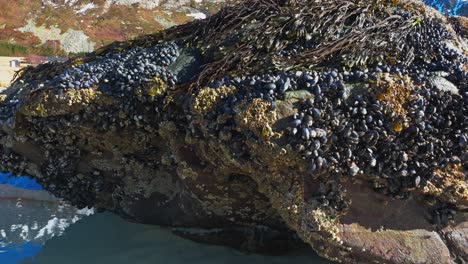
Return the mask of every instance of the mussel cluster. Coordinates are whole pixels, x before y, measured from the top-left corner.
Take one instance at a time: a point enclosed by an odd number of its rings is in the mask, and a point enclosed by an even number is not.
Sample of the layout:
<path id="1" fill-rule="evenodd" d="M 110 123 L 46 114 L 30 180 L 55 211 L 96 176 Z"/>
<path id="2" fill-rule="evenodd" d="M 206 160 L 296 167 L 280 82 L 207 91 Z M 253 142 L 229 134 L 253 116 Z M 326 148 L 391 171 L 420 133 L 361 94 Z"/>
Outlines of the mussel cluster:
<path id="1" fill-rule="evenodd" d="M 141 92 L 143 86 L 151 86 L 155 76 L 159 79 L 160 93 L 163 94 L 176 83 L 177 79 L 166 67 L 175 62 L 179 54 L 178 46 L 174 43 L 169 42 L 160 45 L 156 45 L 148 48 L 136 47 L 118 53 L 108 54 L 99 59 L 84 63 L 77 63 L 72 67 L 67 68 L 55 77 L 45 82 L 38 82 L 32 79 L 28 84 L 31 92 L 40 92 L 52 88 L 57 96 L 73 90 L 90 89 L 98 91 L 102 94 L 115 98 L 123 98 L 117 106 L 107 107 L 88 106 L 82 111 L 73 115 L 50 116 L 46 118 L 38 117 L 29 117 L 27 137 L 43 148 L 42 156 L 45 160 L 40 167 L 40 176 L 36 180 L 46 189 L 59 197 L 65 198 L 80 208 L 95 205 L 97 194 L 104 192 L 112 192 L 119 177 L 105 180 L 103 173 L 96 169 L 90 174 L 76 174 L 76 168 L 86 153 L 76 145 L 85 144 L 79 136 L 69 127 L 78 127 L 85 122 L 91 122 L 98 132 L 116 131 L 131 126 L 144 127 L 147 131 L 155 132 L 157 128 L 148 124 L 150 119 L 154 120 L 157 115 L 155 111 L 159 111 L 159 106 L 154 107 L 155 102 L 148 104 L 144 97 Z M 18 175 L 25 175 L 28 163 L 24 158 L 7 148 L 2 148 L 0 152 L 2 156 L 1 170 Z M 8 103 L 0 108 L 0 112 L 4 118 L 9 116 L 21 106 L 21 100 L 10 98 Z M 2 120 L 2 125 L 4 125 L 14 119 Z M 113 173 L 120 174 L 120 170 Z"/>
<path id="2" fill-rule="evenodd" d="M 292 70 L 276 69 L 271 65 L 264 65 L 266 70 L 261 73 L 235 76 L 228 74 L 223 78 L 208 84 L 209 88 L 236 87 L 235 92 L 223 98 L 214 112 L 206 113 L 214 135 L 220 135 L 236 124 L 217 124 L 219 116 L 235 116 L 238 102 L 261 99 L 269 103 L 273 112 L 279 101 L 298 99 L 295 105 L 297 112 L 290 120 L 284 135 L 289 145 L 298 152 L 308 165 L 307 173 L 329 175 L 335 179 L 365 175 L 374 180 L 376 190 L 398 197 L 406 197 L 411 189 L 424 187 L 428 181 L 437 176 L 437 169 L 455 165 L 468 169 L 468 77 L 466 68 L 468 58 L 445 42 L 452 34 L 438 22 L 426 19 L 417 22 L 405 39 L 413 57 L 405 62 L 396 57 L 377 59 L 365 66 L 344 64 L 333 55 L 330 61 L 323 61 L 309 68 L 303 67 Z M 138 100 L 137 91 L 157 78 L 165 89 L 179 85 L 177 78 L 167 67 L 177 61 L 183 43 L 168 42 L 147 48 L 135 47 L 115 53 L 109 53 L 92 61 L 74 65 L 46 82 L 33 84 L 32 91 L 53 88 L 60 94 L 73 90 L 92 89 L 119 100 L 112 107 L 93 105 L 78 113 L 68 116 L 31 117 L 28 137 L 34 142 L 44 146 L 47 162 L 40 168 L 43 178 L 38 180 L 49 190 L 72 201 L 81 207 L 94 204 L 96 194 L 116 187 L 101 172 L 95 171 L 91 175 L 75 174 L 75 170 L 83 156 L 77 140 L 85 140 L 76 136 L 67 128 L 91 123 L 98 132 L 114 132 L 131 127 L 146 133 L 157 133 L 159 122 L 170 121 L 180 124 L 190 124 L 193 120 L 190 112 L 177 112 L 162 114 L 163 101 Z M 381 79 L 390 79 L 399 86 L 408 88 L 403 95 L 391 93 L 392 86 L 386 88 L 392 96 L 403 96 L 397 100 L 401 103 L 399 111 L 379 94 L 387 92 L 378 86 Z M 285 59 L 306 50 L 321 46 L 317 39 L 294 41 L 277 56 Z M 2 169 L 20 173 L 24 171 L 9 164 L 10 154 L 5 147 L 2 151 Z M 11 116 L 21 101 L 13 99 L 0 108 L 1 116 Z M 442 78 L 456 87 L 456 91 L 442 89 L 432 81 L 434 77 Z M 141 136 L 142 155 L 146 155 L 144 147 L 150 145 L 148 137 Z M 196 97 L 198 90 L 184 95 L 186 103 Z M 0 119 L 3 125 L 11 121 Z"/>
<path id="3" fill-rule="evenodd" d="M 107 54 L 104 58 L 77 66 L 73 68 L 69 68 L 42 86 L 52 86 L 59 87 L 64 90 L 73 89 L 91 88 L 96 85 L 101 85 L 100 89 L 105 90 L 111 89 L 115 93 L 120 93 L 130 91 L 146 82 L 150 81 L 152 77 L 157 76 L 163 80 L 169 87 L 175 84 L 177 80 L 165 67 L 173 63 L 178 58 L 179 52 L 176 43 L 169 42 L 164 44 L 158 45 L 148 48 L 136 47 L 121 53 L 113 54 Z"/>
<path id="4" fill-rule="evenodd" d="M 438 176 L 435 170 L 452 165 L 461 165 L 468 169 L 468 74 L 463 68 L 468 61 L 464 55 L 443 42 L 452 35 L 438 23 L 428 20 L 422 22 L 421 28 L 407 37 L 416 52 L 414 62 L 406 66 L 403 61 L 392 62 L 382 62 L 362 68 L 341 69 L 326 67 L 312 71 L 280 71 L 244 77 L 227 77 L 211 84 L 210 87 L 232 86 L 237 88 L 237 93 L 228 97 L 213 117 L 224 114 L 233 115 L 236 102 L 258 98 L 269 101 L 273 110 L 278 100 L 285 100 L 295 95 L 305 97 L 298 104 L 298 111 L 290 121 L 290 126 L 287 131 L 290 144 L 310 163 L 308 172 L 314 174 L 328 174 L 338 177 L 353 177 L 359 174 L 364 174 L 387 182 L 374 186 L 377 190 L 399 197 L 405 197 L 410 189 L 423 188 L 428 180 Z M 397 114 L 384 99 L 380 98 L 373 84 L 383 76 L 387 76 L 403 86 L 414 86 L 404 98 L 404 114 Z M 458 91 L 446 91 L 431 82 L 431 76 L 441 75 L 447 75 L 449 80 L 458 87 Z M 420 43 L 422 33 L 429 42 Z M 401 79 L 406 76 L 411 80 L 409 85 Z"/>

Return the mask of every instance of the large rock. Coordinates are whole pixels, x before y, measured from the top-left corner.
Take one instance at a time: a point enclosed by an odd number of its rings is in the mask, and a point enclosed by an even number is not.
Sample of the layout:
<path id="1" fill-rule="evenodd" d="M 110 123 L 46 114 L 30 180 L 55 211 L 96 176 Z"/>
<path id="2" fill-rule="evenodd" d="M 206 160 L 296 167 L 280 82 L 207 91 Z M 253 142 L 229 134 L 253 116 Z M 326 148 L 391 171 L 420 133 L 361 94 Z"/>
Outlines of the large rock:
<path id="1" fill-rule="evenodd" d="M 308 244 L 324 257 L 349 263 L 448 263 L 465 261 L 468 194 L 466 176 L 468 158 L 467 63 L 465 42 L 437 12 L 415 1 L 254 1 L 250 4 L 228 7 L 212 17 L 123 43 L 116 43 L 83 57 L 61 64 L 51 64 L 25 70 L 11 87 L 3 93 L 0 111 L 1 170 L 33 176 L 46 189 L 80 207 L 90 206 L 114 212 L 131 221 L 175 227 L 173 232 L 191 239 L 269 253 L 277 253 Z M 432 79 L 441 72 L 456 92 L 446 91 Z"/>

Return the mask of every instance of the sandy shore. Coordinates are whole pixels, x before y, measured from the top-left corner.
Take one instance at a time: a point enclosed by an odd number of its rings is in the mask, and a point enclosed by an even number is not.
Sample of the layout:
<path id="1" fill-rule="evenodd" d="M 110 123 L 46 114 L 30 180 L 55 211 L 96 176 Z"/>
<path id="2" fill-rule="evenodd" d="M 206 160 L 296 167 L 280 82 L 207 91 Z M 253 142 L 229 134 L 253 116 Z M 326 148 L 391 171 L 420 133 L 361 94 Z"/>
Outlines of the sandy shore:
<path id="1" fill-rule="evenodd" d="M 21 61 L 25 59 L 21 57 L 4 57 L 0 56 L 0 90 L 9 86 L 12 79 L 16 70 L 19 70 L 19 68 L 11 68 L 9 64 L 10 61 L 16 59 L 20 60 Z M 23 67 L 28 66 L 24 63 L 20 66 Z"/>

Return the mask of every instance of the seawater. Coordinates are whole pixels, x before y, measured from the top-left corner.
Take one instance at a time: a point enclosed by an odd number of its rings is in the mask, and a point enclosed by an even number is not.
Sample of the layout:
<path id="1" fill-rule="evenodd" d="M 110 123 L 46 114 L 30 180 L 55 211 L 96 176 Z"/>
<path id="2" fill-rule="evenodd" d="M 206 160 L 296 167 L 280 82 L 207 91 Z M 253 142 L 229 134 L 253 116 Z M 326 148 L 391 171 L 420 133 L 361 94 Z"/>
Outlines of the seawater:
<path id="1" fill-rule="evenodd" d="M 0 264 L 79 264 L 83 263 L 96 264 L 113 264 L 126 263 L 138 264 L 153 263 L 176 264 L 197 263 L 204 264 L 233 263 L 253 264 L 262 263 L 283 264 L 307 263 L 318 264 L 331 262 L 321 258 L 310 249 L 305 249 L 282 256 L 269 256 L 243 253 L 231 248 L 197 243 L 174 235 L 170 229 L 156 226 L 130 223 L 111 213 L 96 213 L 91 209 L 78 210 L 42 191 L 39 185 L 34 181 L 26 177 L 12 177 L 0 173 Z"/>
<path id="2" fill-rule="evenodd" d="M 168 228 L 129 223 L 110 213 L 103 213 L 90 216 L 69 227 L 63 235 L 47 241 L 41 250 L 37 255 L 22 262 L 26 264 L 75 264 L 88 263 L 111 264 L 126 264 L 130 263 L 143 264 L 167 263 L 180 264 L 216 264 L 224 263 L 229 264 L 254 264 L 262 263 L 269 264 L 310 263 L 314 264 L 331 263 L 319 257 L 311 250 L 296 251 L 284 256 L 265 256 L 253 254 L 245 254 L 230 248 L 196 243 L 173 235 Z"/>

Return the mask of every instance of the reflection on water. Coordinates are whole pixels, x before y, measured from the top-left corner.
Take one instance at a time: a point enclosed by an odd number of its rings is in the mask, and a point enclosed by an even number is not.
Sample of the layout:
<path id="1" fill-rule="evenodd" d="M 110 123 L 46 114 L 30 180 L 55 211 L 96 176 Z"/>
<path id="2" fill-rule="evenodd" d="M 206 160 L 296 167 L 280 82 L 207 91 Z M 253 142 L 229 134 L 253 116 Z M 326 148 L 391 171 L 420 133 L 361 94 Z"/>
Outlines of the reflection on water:
<path id="1" fill-rule="evenodd" d="M 245 254 L 230 248 L 196 243 L 173 235 L 169 229 L 146 225 L 129 223 L 110 213 L 94 214 L 92 209 L 79 210 L 41 190 L 37 183 L 27 178 L 12 178 L 7 175 L 0 174 L 0 264 L 63 264 L 86 263 L 111 264 L 128 263 L 137 264 L 152 263 L 184 264 L 237 263 L 247 264 L 268 263 L 276 264 L 283 263 L 307 263 L 318 264 L 330 262 L 320 258 L 311 249 L 292 253 L 286 256 L 264 256 L 252 254 Z"/>
<path id="2" fill-rule="evenodd" d="M 25 179 L 12 179 L 4 177 L 0 174 L 0 183 L 9 183 L 7 184 L 0 184 L 0 264 L 15 264 L 28 257 L 33 256 L 39 252 L 43 244 L 52 237 L 61 235 L 67 227 L 84 217 L 93 213 L 92 209 L 79 210 L 43 191 L 40 191 L 35 182 Z"/>
<path id="3" fill-rule="evenodd" d="M 22 244 L 28 242 L 32 242 L 36 244 L 41 244 L 47 240 L 55 236 L 61 235 L 67 227 L 84 217 L 93 213 L 92 209 L 79 210 L 59 200 L 49 200 L 51 201 L 22 198 L 10 198 L 0 197 L 0 248 L 13 244 Z M 5 188 L 0 185 L 0 191 Z"/>
<path id="4" fill-rule="evenodd" d="M 173 264 L 190 263 L 198 264 L 220 263 L 245 264 L 270 263 L 274 264 L 285 263 L 291 264 L 298 263 L 310 263 L 314 264 L 331 263 L 320 258 L 311 249 L 292 253 L 286 256 L 264 256 L 252 254 L 245 254 L 229 248 L 195 243 L 178 237 L 172 234 L 169 229 L 146 225 L 129 223 L 109 213 L 102 213 L 87 217 L 68 228 L 63 235 L 47 241 L 41 251 L 34 257 L 21 263 L 28 264 L 71 264 L 92 263 L 107 264 L 132 263 L 136 264 L 155 263 Z"/>

